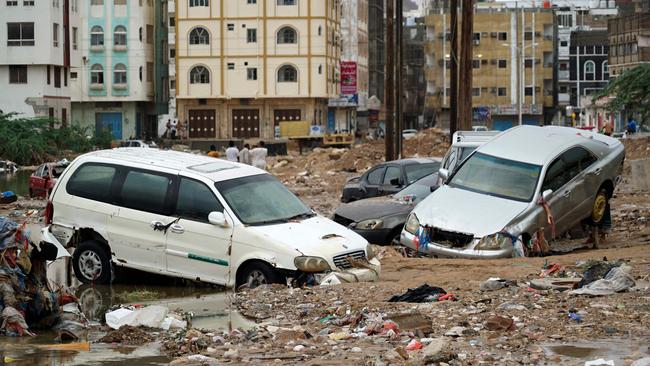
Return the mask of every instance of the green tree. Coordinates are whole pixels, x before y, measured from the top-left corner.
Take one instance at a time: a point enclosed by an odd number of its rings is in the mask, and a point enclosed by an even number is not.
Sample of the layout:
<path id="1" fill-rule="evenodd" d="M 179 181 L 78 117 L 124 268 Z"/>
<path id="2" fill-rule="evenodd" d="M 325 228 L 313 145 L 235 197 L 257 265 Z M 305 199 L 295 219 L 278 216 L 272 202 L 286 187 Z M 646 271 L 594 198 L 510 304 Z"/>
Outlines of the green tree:
<path id="1" fill-rule="evenodd" d="M 650 64 L 642 64 L 625 72 L 621 75 L 611 80 L 608 85 L 596 98 L 604 96 L 610 96 L 611 98 L 607 105 L 607 109 L 612 112 L 617 112 L 623 109 L 630 112 L 635 112 L 639 113 L 642 125 L 650 116 Z"/>

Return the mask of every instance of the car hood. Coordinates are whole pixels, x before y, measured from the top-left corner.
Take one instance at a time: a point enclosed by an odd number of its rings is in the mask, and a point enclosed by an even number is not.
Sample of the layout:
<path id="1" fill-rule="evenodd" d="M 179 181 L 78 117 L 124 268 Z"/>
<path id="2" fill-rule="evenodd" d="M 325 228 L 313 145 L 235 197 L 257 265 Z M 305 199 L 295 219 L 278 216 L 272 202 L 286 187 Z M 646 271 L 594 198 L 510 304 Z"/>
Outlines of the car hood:
<path id="1" fill-rule="evenodd" d="M 413 209 L 413 205 L 396 200 L 389 196 L 385 196 L 381 197 L 369 198 L 342 205 L 336 210 L 335 214 L 357 222 L 370 219 L 377 219 L 402 213 L 407 214 Z"/>
<path id="2" fill-rule="evenodd" d="M 354 232 L 330 220 L 320 216 L 316 216 L 311 218 L 300 221 L 271 225 L 259 226 L 250 226 L 249 229 L 258 235 L 269 240 L 282 243 L 292 249 L 296 250 L 304 255 L 311 255 L 323 257 L 330 260 L 333 255 L 350 251 L 365 250 L 368 243 L 366 240 Z"/>
<path id="3" fill-rule="evenodd" d="M 473 192 L 444 185 L 434 192 L 417 206 L 413 211 L 417 216 L 421 225 L 435 227 L 443 230 L 469 234 L 473 234 L 477 239 L 500 231 L 529 206 L 529 203 L 516 201 Z"/>

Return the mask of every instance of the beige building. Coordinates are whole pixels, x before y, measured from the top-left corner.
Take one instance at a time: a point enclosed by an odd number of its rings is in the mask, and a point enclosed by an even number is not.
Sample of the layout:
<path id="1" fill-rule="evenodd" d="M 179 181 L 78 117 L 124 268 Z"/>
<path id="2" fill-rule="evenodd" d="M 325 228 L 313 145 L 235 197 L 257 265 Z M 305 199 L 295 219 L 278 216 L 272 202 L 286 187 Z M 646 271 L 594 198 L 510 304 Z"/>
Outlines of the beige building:
<path id="1" fill-rule="evenodd" d="M 179 121 L 189 122 L 189 138 L 218 138 L 271 139 L 280 121 L 306 120 L 318 125 L 326 125 L 328 100 L 339 95 L 340 26 L 340 0 L 242 0 L 238 1 L 210 0 L 176 0 L 176 84 L 177 110 Z"/>

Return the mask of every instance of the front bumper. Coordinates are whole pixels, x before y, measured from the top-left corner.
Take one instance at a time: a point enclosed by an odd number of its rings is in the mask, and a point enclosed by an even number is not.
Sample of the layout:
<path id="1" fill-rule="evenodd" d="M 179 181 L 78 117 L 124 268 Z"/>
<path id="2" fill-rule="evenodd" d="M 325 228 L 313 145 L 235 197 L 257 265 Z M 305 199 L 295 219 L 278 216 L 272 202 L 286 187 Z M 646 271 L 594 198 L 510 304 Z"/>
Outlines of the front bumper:
<path id="1" fill-rule="evenodd" d="M 475 259 L 489 259 L 508 258 L 512 257 L 513 252 L 513 248 L 494 250 L 476 250 L 472 248 L 454 248 L 431 242 L 425 247 L 416 248 L 415 241 L 415 235 L 409 233 L 403 230 L 400 236 L 400 243 L 404 246 L 413 250 L 417 250 L 421 253 L 436 257 Z M 473 248 L 473 243 L 469 245 Z"/>
<path id="2" fill-rule="evenodd" d="M 380 245 L 390 245 L 392 240 L 392 229 L 385 229 L 369 230 L 365 230 L 351 229 L 356 233 L 360 235 L 370 243 Z"/>

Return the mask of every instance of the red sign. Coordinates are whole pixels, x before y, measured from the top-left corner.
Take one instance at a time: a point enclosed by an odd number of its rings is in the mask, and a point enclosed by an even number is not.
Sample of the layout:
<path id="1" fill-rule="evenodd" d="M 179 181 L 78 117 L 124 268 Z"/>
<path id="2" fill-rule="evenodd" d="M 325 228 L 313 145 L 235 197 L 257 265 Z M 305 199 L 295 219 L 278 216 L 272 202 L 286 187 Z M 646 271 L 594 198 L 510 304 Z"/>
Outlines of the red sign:
<path id="1" fill-rule="evenodd" d="M 351 95 L 357 93 L 357 63 L 350 61 L 340 61 L 341 77 L 341 94 L 346 95 Z"/>

